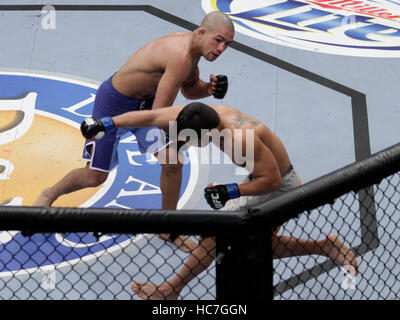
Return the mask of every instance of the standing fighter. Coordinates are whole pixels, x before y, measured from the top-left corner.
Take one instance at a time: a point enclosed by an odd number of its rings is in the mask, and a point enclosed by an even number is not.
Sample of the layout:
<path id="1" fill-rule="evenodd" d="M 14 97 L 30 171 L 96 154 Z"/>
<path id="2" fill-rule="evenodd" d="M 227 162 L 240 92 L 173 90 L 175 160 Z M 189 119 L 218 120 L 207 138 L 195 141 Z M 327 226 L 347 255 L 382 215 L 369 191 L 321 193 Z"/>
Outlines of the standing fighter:
<path id="1" fill-rule="evenodd" d="M 222 99 L 226 93 L 228 84 L 226 76 L 217 77 L 211 74 L 209 83 L 200 80 L 198 64 L 199 60 L 202 56 L 208 61 L 214 61 L 223 53 L 234 37 L 234 26 L 228 16 L 220 12 L 212 12 L 203 19 L 201 26 L 192 32 L 177 32 L 152 41 L 142 47 L 112 76 L 101 84 L 97 92 L 94 104 L 93 117 L 99 118 L 106 117 L 112 117 L 132 110 L 149 109 L 155 110 L 162 107 L 172 105 L 179 91 L 188 99 L 198 99 L 212 95 L 216 98 Z M 117 151 L 117 145 L 121 136 L 129 131 L 135 134 L 141 153 L 153 152 L 162 165 L 162 171 L 160 179 L 160 186 L 162 194 L 162 208 L 175 210 L 177 206 L 182 176 L 182 164 L 178 161 L 174 163 L 168 163 L 169 153 L 177 151 L 167 147 L 163 153 L 161 162 L 159 153 L 162 143 L 154 150 L 148 150 L 151 145 L 154 149 L 154 141 L 146 139 L 146 135 L 152 128 L 137 128 L 133 126 L 127 130 L 114 129 L 109 131 L 103 139 L 98 141 L 86 141 L 84 149 L 83 159 L 89 161 L 85 167 L 73 170 L 51 187 L 43 190 L 32 206 L 50 206 L 61 195 L 89 187 L 95 187 L 103 183 L 107 178 L 110 171 L 118 164 Z M 180 247 L 183 237 L 179 237 L 174 242 Z M 164 235 L 165 240 L 169 237 Z M 161 132 L 158 137 L 162 136 Z"/>
<path id="2" fill-rule="evenodd" d="M 300 185 L 300 180 L 290 161 L 288 154 L 281 140 L 266 126 L 256 119 L 228 106 L 208 106 L 202 103 L 196 102 L 184 107 L 170 107 L 152 111 L 132 112 L 109 119 L 86 119 L 82 124 L 81 128 L 84 135 L 88 138 L 93 138 L 114 126 L 118 127 L 133 126 L 158 126 L 167 130 L 170 121 L 176 120 L 178 139 L 181 130 L 192 129 L 196 134 L 196 139 L 190 139 L 186 143 L 202 146 L 211 141 L 232 159 L 233 163 L 250 169 L 250 174 L 241 184 L 209 185 L 205 190 L 205 197 L 210 206 L 215 209 L 220 209 L 224 207 L 228 210 L 235 210 L 243 206 L 251 206 L 268 200 L 284 192 L 288 192 Z M 160 285 L 156 285 L 149 283 L 133 283 L 130 288 L 143 299 L 177 299 L 183 288 L 193 279 L 210 265 L 215 257 L 215 241 L 213 237 L 200 237 L 199 245 L 192 252 L 185 264 L 177 275 L 171 280 Z M 277 235 L 279 228 L 273 231 L 272 244 L 275 258 L 308 255 L 320 255 L 327 256 L 341 266 L 351 265 L 358 273 L 358 266 L 355 255 L 336 235 L 331 234 L 325 239 L 317 241 Z M 245 156 L 245 161 L 237 156 L 235 149 L 240 151 L 240 156 L 242 150 L 254 150 Z M 253 132 L 253 136 L 245 134 L 247 131 Z M 247 148 L 250 143 L 253 148 Z M 104 127 L 104 123 L 111 124 Z M 200 144 L 197 137 L 201 137 Z"/>

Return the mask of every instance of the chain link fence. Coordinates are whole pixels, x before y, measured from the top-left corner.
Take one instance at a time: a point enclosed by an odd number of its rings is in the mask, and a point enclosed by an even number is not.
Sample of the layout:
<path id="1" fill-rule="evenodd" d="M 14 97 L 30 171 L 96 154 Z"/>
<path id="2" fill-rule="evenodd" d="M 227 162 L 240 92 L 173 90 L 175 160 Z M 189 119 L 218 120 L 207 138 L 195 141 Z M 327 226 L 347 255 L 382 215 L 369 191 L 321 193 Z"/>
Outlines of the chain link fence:
<path id="1" fill-rule="evenodd" d="M 274 300 L 297 300 L 301 299 L 310 300 L 331 300 L 354 299 L 392 300 L 400 298 L 400 217 L 398 213 L 400 202 L 400 175 L 397 173 L 386 178 L 382 182 L 371 187 L 365 192 L 349 192 L 336 199 L 334 203 L 321 206 L 313 210 L 304 213 L 299 217 L 284 224 L 282 234 L 297 240 L 297 247 L 287 253 L 290 257 L 274 260 Z M 304 256 L 295 255 L 302 251 Z"/>
<path id="2" fill-rule="evenodd" d="M 123 234 L 111 234 L 103 235 L 97 238 L 91 233 L 40 233 L 29 236 L 25 236 L 18 232 L 13 234 L 4 231 L 1 236 L 11 238 L 7 243 L 2 242 L 1 261 L 2 271 L 0 281 L 0 299 L 25 299 L 112 300 L 140 299 L 131 289 L 131 284 L 135 282 L 150 282 L 156 284 L 162 283 L 167 279 L 171 278 L 182 265 L 188 254 L 179 249 L 173 243 L 167 243 L 154 234 L 133 235 Z M 215 299 L 215 267 L 210 267 L 206 272 L 196 279 L 186 288 L 182 292 L 180 298 L 194 300 Z"/>
<path id="3" fill-rule="evenodd" d="M 400 216 L 397 211 L 400 204 L 400 145 L 396 145 L 365 160 L 346 167 L 257 206 L 230 212 L 190 211 L 184 213 L 160 211 L 137 211 L 109 209 L 0 207 L 0 218 L 3 231 L 0 232 L 0 299 L 9 300 L 17 299 L 126 300 L 149 298 L 164 298 L 188 300 L 209 300 L 231 298 L 294 300 L 398 299 L 400 294 Z M 166 232 L 185 234 L 189 241 L 180 247 L 157 236 Z M 278 225 L 281 229 L 275 234 L 271 233 Z"/>

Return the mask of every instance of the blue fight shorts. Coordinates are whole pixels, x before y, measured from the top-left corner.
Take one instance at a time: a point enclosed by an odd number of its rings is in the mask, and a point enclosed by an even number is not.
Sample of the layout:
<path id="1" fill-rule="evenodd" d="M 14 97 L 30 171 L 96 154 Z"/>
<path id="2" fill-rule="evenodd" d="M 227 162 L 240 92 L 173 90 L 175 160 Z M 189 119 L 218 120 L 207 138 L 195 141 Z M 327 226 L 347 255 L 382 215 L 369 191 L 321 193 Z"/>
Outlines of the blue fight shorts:
<path id="1" fill-rule="evenodd" d="M 84 147 L 83 156 L 84 160 L 90 161 L 90 168 L 107 172 L 112 170 L 118 163 L 118 155 L 117 150 L 118 144 L 122 136 L 129 132 L 133 133 L 136 137 L 139 149 L 141 153 L 155 153 L 166 145 L 166 139 L 163 130 L 158 127 L 148 127 L 144 128 L 115 128 L 106 133 L 102 139 L 94 141 L 87 140 Z M 135 110 L 151 110 L 154 98 L 146 100 L 130 98 L 118 92 L 112 85 L 110 77 L 100 85 L 95 98 L 92 117 L 99 119 L 105 117 L 111 117 Z"/>

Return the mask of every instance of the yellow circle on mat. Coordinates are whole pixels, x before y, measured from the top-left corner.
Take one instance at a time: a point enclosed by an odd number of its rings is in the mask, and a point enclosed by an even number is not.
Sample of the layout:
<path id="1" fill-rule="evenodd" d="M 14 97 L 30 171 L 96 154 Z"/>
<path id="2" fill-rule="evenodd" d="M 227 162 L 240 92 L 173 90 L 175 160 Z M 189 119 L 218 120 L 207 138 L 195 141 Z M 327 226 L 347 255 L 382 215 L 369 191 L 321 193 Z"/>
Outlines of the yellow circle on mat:
<path id="1" fill-rule="evenodd" d="M 0 203 L 4 203 L 17 197 L 22 197 L 22 205 L 30 206 L 43 189 L 53 185 L 71 170 L 85 166 L 86 162 L 81 160 L 84 140 L 78 129 L 58 120 L 35 114 L 34 121 L 28 132 L 18 139 L 6 144 L 0 145 L 0 158 L 12 163 L 13 169 L 6 180 L 0 180 Z M 92 197 L 97 191 L 99 187 L 80 190 L 63 196 L 54 202 L 52 206 L 69 207 L 77 207 Z M 0 133 L 17 122 L 20 116 L 18 111 L 0 111 Z M 5 170 L 4 164 L 0 169 L 0 173 Z"/>

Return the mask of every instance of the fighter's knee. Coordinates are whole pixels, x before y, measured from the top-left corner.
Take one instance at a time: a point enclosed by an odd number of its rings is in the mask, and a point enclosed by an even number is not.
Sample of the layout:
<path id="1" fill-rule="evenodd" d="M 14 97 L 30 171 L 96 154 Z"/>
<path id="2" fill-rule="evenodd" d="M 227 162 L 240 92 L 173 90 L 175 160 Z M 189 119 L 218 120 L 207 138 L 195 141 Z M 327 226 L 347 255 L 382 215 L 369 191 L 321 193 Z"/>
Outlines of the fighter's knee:
<path id="1" fill-rule="evenodd" d="M 339 238 L 334 234 L 329 234 L 326 239 L 331 242 L 333 243 Z"/>
<path id="2" fill-rule="evenodd" d="M 202 249 L 207 255 L 208 256 L 214 258 L 216 257 L 216 242 L 214 237 L 210 237 L 202 238 L 202 236 L 199 240 L 198 246 L 197 247 Z"/>
<path id="3" fill-rule="evenodd" d="M 209 236 L 207 236 L 201 235 L 199 239 L 199 245 L 203 247 L 203 248 L 207 248 L 209 250 L 214 250 L 216 247 L 216 241 L 215 237 Z"/>
<path id="4" fill-rule="evenodd" d="M 106 181 L 106 180 L 108 176 L 108 172 L 103 172 L 90 169 L 88 169 L 86 177 L 88 182 L 89 186 L 94 187 L 98 186 Z"/>

